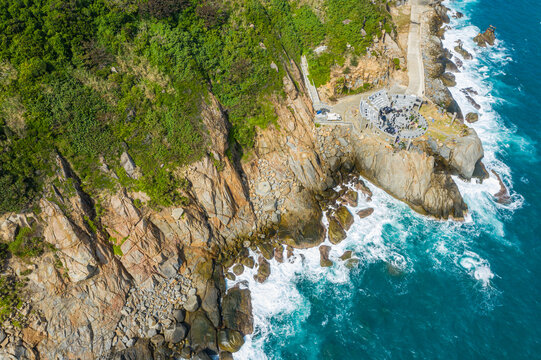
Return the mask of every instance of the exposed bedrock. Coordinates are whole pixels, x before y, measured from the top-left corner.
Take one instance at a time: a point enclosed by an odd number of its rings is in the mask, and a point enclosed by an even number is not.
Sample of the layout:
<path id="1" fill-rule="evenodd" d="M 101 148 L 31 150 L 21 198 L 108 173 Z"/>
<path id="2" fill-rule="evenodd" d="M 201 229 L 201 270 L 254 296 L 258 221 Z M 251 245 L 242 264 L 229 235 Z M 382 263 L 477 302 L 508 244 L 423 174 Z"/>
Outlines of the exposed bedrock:
<path id="1" fill-rule="evenodd" d="M 404 201 L 417 211 L 439 218 L 445 218 L 452 217 L 458 219 L 462 219 L 468 209 L 450 175 L 436 170 L 435 158 L 422 152 L 402 151 L 394 151 L 375 141 L 357 144 L 357 166 L 362 174 L 395 197 Z"/>

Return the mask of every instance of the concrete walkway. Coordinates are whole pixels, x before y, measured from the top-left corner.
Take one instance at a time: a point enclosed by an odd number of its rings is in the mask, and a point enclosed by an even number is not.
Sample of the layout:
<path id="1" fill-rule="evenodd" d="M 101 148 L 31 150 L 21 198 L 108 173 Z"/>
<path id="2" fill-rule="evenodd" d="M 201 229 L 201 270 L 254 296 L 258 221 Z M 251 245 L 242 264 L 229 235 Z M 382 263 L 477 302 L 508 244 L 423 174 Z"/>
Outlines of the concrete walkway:
<path id="1" fill-rule="evenodd" d="M 314 85 L 309 79 L 308 63 L 307 62 L 306 56 L 303 55 L 301 58 L 301 68 L 303 75 L 304 81 L 308 91 L 308 93 L 312 101 L 314 110 L 317 110 L 323 107 L 318 94 L 317 89 Z"/>
<path id="2" fill-rule="evenodd" d="M 410 29 L 408 39 L 408 51 L 407 58 L 408 68 L 409 84 L 406 93 L 418 96 L 418 97 L 423 98 L 425 90 L 424 73 L 424 68 L 422 59 L 421 44 L 421 16 L 425 9 L 425 0 L 410 0 L 411 8 L 411 18 Z"/>

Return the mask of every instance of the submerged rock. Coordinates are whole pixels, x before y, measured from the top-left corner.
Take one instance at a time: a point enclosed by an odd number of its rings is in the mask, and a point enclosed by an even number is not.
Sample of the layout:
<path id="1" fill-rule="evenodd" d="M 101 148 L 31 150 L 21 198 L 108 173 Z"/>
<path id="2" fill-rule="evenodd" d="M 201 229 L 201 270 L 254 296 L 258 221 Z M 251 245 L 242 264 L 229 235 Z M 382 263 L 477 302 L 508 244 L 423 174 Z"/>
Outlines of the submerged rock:
<path id="1" fill-rule="evenodd" d="M 345 266 L 349 269 L 351 269 L 357 267 L 360 262 L 361 261 L 357 258 L 351 258 L 345 261 Z"/>
<path id="2" fill-rule="evenodd" d="M 352 256 L 353 252 L 350 250 L 348 250 L 344 252 L 340 257 L 340 259 L 344 261 L 350 259 Z"/>

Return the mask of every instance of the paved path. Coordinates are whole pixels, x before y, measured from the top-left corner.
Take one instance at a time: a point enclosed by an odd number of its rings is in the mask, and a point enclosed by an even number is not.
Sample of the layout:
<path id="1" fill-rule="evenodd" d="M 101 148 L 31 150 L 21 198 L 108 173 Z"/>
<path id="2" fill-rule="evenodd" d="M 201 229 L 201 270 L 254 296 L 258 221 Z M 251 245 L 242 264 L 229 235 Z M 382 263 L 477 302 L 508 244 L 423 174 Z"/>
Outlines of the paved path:
<path id="1" fill-rule="evenodd" d="M 407 58 L 408 68 L 409 84 L 406 93 L 415 95 L 423 99 L 425 89 L 424 84 L 424 69 L 421 52 L 421 15 L 424 10 L 424 0 L 410 0 L 411 8 L 411 17 L 410 30 L 408 38 L 408 51 Z"/>
<path id="2" fill-rule="evenodd" d="M 314 110 L 317 110 L 322 107 L 322 104 L 319 98 L 318 94 L 317 89 L 309 79 L 308 63 L 307 62 L 306 56 L 303 55 L 301 58 L 301 68 L 303 75 L 304 81 L 308 91 L 310 97 L 312 101 Z"/>

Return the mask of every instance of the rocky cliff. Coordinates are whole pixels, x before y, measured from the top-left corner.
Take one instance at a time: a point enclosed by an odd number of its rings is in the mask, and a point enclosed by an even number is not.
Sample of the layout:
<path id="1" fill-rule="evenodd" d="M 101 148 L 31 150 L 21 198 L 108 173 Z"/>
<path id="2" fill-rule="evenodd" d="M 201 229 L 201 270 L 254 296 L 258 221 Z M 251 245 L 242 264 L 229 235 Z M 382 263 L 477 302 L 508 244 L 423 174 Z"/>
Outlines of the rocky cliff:
<path id="1" fill-rule="evenodd" d="M 254 150 L 242 158 L 228 144 L 229 123 L 217 100 L 210 94 L 201 112 L 212 143 L 212 151 L 196 163 L 176 171 L 190 182 L 182 191 L 188 201 L 184 206 L 156 209 L 146 205 L 146 194 L 130 192 L 120 187 L 92 197 L 85 193 L 77 176 L 59 154 L 57 171 L 46 194 L 33 214 L 7 214 L 0 218 L 2 241 L 12 241 L 23 228 L 32 227 L 48 245 L 43 255 L 30 261 L 11 258 L 5 271 L 26 281 L 22 291 L 21 322 L 6 321 L 0 333 L 0 354 L 6 357 L 31 359 L 164 358 L 174 355 L 207 359 L 209 354 L 220 354 L 220 358 L 227 359 L 243 344 L 243 336 L 253 331 L 249 290 L 239 287 L 226 290 L 223 271 L 234 263 L 260 268 L 258 280 L 263 281 L 268 274 L 268 258 L 283 258 L 284 246 L 304 248 L 315 246 L 324 240 L 325 230 L 321 222 L 325 199 L 334 196 L 331 188 L 354 175 L 362 175 L 419 212 L 441 218 L 462 218 L 467 209 L 450 174 L 457 174 L 470 179 L 482 155 L 482 146 L 473 132 L 441 147 L 417 144 L 411 149 L 397 148 L 371 135 L 360 126 L 315 127 L 313 113 L 297 64 L 291 61 L 283 79 L 285 96 L 272 98 L 277 116 L 276 124 L 258 132 Z M 451 110 L 455 110 L 437 79 L 443 72 L 439 55 L 432 68 L 428 66 L 434 88 L 444 99 L 434 94 L 433 100 Z M 381 75 L 379 66 L 375 75 L 367 68 L 351 75 L 350 83 L 364 82 Z M 247 256 L 248 247 L 262 254 L 257 260 Z M 400 51 L 388 38 L 387 43 L 394 52 Z M 371 63 L 365 59 L 360 64 Z"/>

